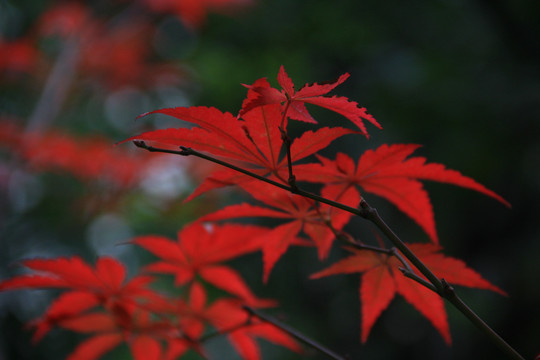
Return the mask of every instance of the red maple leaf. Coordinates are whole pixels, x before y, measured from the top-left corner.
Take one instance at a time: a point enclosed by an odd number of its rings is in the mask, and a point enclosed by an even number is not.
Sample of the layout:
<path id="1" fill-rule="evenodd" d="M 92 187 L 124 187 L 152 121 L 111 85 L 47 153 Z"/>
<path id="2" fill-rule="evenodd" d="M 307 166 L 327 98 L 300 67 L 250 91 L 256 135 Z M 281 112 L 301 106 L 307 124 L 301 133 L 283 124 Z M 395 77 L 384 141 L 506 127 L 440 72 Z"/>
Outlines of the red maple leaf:
<path id="1" fill-rule="evenodd" d="M 259 299 L 253 294 L 238 272 L 220 263 L 251 252 L 258 251 L 261 247 L 260 234 L 266 233 L 268 229 L 256 226 L 240 225 L 229 224 L 221 226 L 206 227 L 199 223 L 194 223 L 183 228 L 178 234 L 178 241 L 173 241 L 165 237 L 153 235 L 143 236 L 136 238 L 132 241 L 161 259 L 145 267 L 145 270 L 154 273 L 174 274 L 177 287 L 186 284 L 194 279 L 195 275 L 199 275 L 203 279 L 209 283 L 238 297 L 250 305 L 267 306 L 274 305 L 274 301 Z"/>
<path id="2" fill-rule="evenodd" d="M 195 29 L 200 28 L 204 23 L 207 17 L 207 13 L 211 11 L 228 13 L 235 10 L 235 9 L 245 7 L 253 4 L 253 0 L 141 0 L 153 11 L 158 12 L 171 13 L 177 16 L 183 21 L 185 25 Z"/>
<path id="3" fill-rule="evenodd" d="M 360 290 L 361 312 L 362 316 L 361 335 L 362 342 L 366 342 L 371 328 L 384 309 L 386 309 L 396 293 L 401 295 L 432 323 L 449 345 L 451 341 L 446 312 L 442 298 L 431 290 L 404 276 L 399 269 L 404 266 L 396 257 L 368 250 L 348 248 L 354 255 L 337 262 L 326 269 L 316 273 L 310 277 L 314 279 L 337 274 L 362 273 Z M 493 285 L 481 277 L 478 273 L 471 269 L 461 260 L 445 256 L 440 253 L 441 247 L 433 244 L 410 244 L 409 247 L 426 266 L 439 278 L 443 278 L 452 284 L 491 290 L 505 295 L 504 291 Z"/>
<path id="4" fill-rule="evenodd" d="M 226 298 L 217 299 L 213 303 L 208 304 L 206 291 L 200 283 L 194 281 L 190 286 L 187 301 L 176 299 L 167 304 L 163 303 L 159 305 L 158 313 L 171 315 L 179 320 L 179 327 L 181 333 L 188 336 L 180 340 L 172 338 L 168 340 L 169 345 L 164 359 L 175 359 L 182 354 L 190 347 L 202 353 L 201 344 L 205 339 L 204 331 L 207 325 L 212 325 L 218 332 L 211 333 L 212 337 L 218 334 L 226 335 L 243 359 L 250 360 L 260 359 L 260 349 L 254 338 L 259 337 L 279 345 L 284 346 L 294 351 L 299 351 L 300 347 L 288 334 L 268 323 L 264 323 L 253 317 L 244 309 L 238 299 Z"/>
<path id="5" fill-rule="evenodd" d="M 196 283 L 192 286 L 191 293 L 192 303 L 193 305 L 191 314 L 192 319 L 195 323 L 202 320 L 206 321 L 213 325 L 217 330 L 225 334 L 243 359 L 250 360 L 257 360 L 261 358 L 260 350 L 255 338 L 262 338 L 275 344 L 283 346 L 293 351 L 299 352 L 301 347 L 286 333 L 269 323 L 262 322 L 248 314 L 241 306 L 239 302 L 233 299 L 218 299 L 208 306 L 206 304 L 206 294 L 203 287 Z M 186 312 L 184 311 L 181 316 L 186 317 Z"/>
<path id="6" fill-rule="evenodd" d="M 25 160 L 32 170 L 38 171 L 66 172 L 82 180 L 96 180 L 120 187 L 129 187 L 135 185 L 140 180 L 141 174 L 150 162 L 151 157 L 147 155 L 136 154 L 114 147 L 112 142 L 100 136 L 90 135 L 76 137 L 60 130 L 50 129 L 45 132 L 41 131 L 34 131 L 26 132 L 13 120 L 0 121 L 0 147 L 5 147 Z"/>
<path id="7" fill-rule="evenodd" d="M 6 42 L 0 39 L 0 52 L 2 55 L 0 58 L 0 76 L 3 76 L 5 71 L 8 76 L 14 75 L 11 73 L 22 73 L 26 72 L 31 73 L 35 67 L 39 58 L 39 53 L 34 44 L 29 39 L 23 38 L 10 42 Z"/>
<path id="8" fill-rule="evenodd" d="M 191 348 L 203 355 L 202 343 L 199 339 L 205 330 L 207 321 L 202 314 L 206 300 L 206 295 L 201 285 L 193 282 L 185 300 L 181 297 L 172 299 L 166 298 L 156 298 L 142 308 L 132 309 L 122 317 L 114 316 L 114 313 L 93 312 L 75 316 L 59 322 L 59 326 L 76 332 L 89 333 L 94 333 L 92 337 L 82 342 L 70 356 L 75 359 L 88 353 L 93 356 L 98 352 L 103 353 L 124 342 L 128 344 L 134 357 L 138 359 L 152 358 L 167 360 L 177 359 Z M 161 342 L 167 342 L 166 350 L 162 351 Z"/>
<path id="9" fill-rule="evenodd" d="M 59 321 L 58 326 L 76 332 L 87 334 L 92 334 L 92 336 L 78 344 L 74 351 L 68 355 L 67 360 L 95 360 L 124 342 L 128 344 L 134 359 L 139 360 L 161 360 L 163 352 L 161 342 L 163 338 L 179 337 L 179 332 L 173 328 L 165 321 L 152 321 L 149 312 L 139 310 L 131 311 L 120 317 L 116 313 L 97 311 L 77 315 Z"/>
<path id="10" fill-rule="evenodd" d="M 133 21 L 113 29 L 107 29 L 103 26 L 99 27 L 93 36 L 87 40 L 81 55 L 81 72 L 93 80 L 97 80 L 113 89 L 130 84 L 143 84 L 146 80 L 151 79 L 149 57 L 149 45 L 151 41 L 149 36 L 153 31 L 149 24 Z"/>
<path id="11" fill-rule="evenodd" d="M 386 198 L 421 226 L 434 243 L 438 243 L 432 206 L 428 194 L 419 180 L 428 180 L 452 184 L 480 192 L 496 199 L 506 205 L 510 206 L 508 202 L 498 195 L 472 179 L 463 175 L 457 171 L 448 169 L 443 165 L 435 163 L 427 163 L 424 157 L 408 157 L 420 146 L 412 144 L 400 144 L 388 145 L 384 144 L 375 150 L 368 150 L 360 158 L 357 165 L 347 154 L 338 153 L 335 161 L 319 156 L 320 164 L 302 164 L 295 167 L 296 176 L 298 180 L 326 183 L 325 187 L 337 193 L 359 186 L 365 191 Z"/>
<path id="12" fill-rule="evenodd" d="M 33 340 L 38 341 L 55 325 L 60 321 L 66 318 L 70 318 L 85 311 L 100 305 L 120 316 L 126 313 L 128 308 L 149 301 L 158 297 L 158 295 L 146 287 L 154 279 L 149 276 L 137 276 L 126 282 L 124 266 L 115 259 L 107 257 L 99 258 L 94 269 L 77 257 L 69 258 L 24 260 L 21 264 L 41 274 L 22 275 L 0 282 L 0 291 L 28 288 L 49 288 L 70 289 L 71 291 L 62 294 L 54 301 L 44 315 L 32 323 L 36 328 Z"/>
<path id="13" fill-rule="evenodd" d="M 335 235 L 328 223 L 338 232 L 348 221 L 352 214 L 325 205 L 319 206 L 312 200 L 265 183 L 252 183 L 239 185 L 253 197 L 269 206 L 265 207 L 244 203 L 228 206 L 214 213 L 202 217 L 197 221 L 212 221 L 246 217 L 266 217 L 290 220 L 260 235 L 260 240 L 262 245 L 264 269 L 263 278 L 266 282 L 274 265 L 287 250 L 290 244 L 294 243 L 302 230 L 313 242 L 317 246 L 320 259 L 326 257 L 334 239 Z M 360 198 L 351 192 L 344 196 L 344 204 L 355 207 L 359 205 Z"/>
<path id="14" fill-rule="evenodd" d="M 288 165 L 286 156 L 280 156 L 283 142 L 281 132 L 279 128 L 282 120 L 281 108 L 279 104 L 264 105 L 245 114 L 242 119 L 236 117 L 229 113 L 224 113 L 214 108 L 200 107 L 181 107 L 158 110 L 143 114 L 141 116 L 157 113 L 166 114 L 196 124 L 201 127 L 161 129 L 134 136 L 123 141 L 136 140 L 143 140 L 155 142 L 169 146 L 182 146 L 189 147 L 215 155 L 236 163 L 244 168 L 262 176 L 268 176 L 287 185 L 287 177 Z M 293 140 L 291 146 L 291 159 L 293 163 L 305 158 L 328 146 L 334 140 L 344 135 L 356 132 L 341 127 L 329 128 L 325 127 L 315 131 L 307 131 L 300 137 Z M 207 181 L 203 182 L 200 186 L 186 201 L 204 192 L 214 188 L 254 180 L 248 176 L 232 170 L 215 172 Z M 262 79 L 257 82 L 258 87 L 270 87 L 266 80 Z M 248 98 L 254 96 L 251 89 L 248 93 Z"/>
<path id="15" fill-rule="evenodd" d="M 291 119 L 312 123 L 317 123 L 308 112 L 305 106 L 306 103 L 320 106 L 331 110 L 344 116 L 356 125 L 367 138 L 368 134 L 364 124 L 363 119 L 368 121 L 380 129 L 382 128 L 372 115 L 368 114 L 365 108 L 358 107 L 358 103 L 351 101 L 345 97 L 334 96 L 330 97 L 325 95 L 343 82 L 349 77 L 348 73 L 341 75 L 335 82 L 307 84 L 299 90 L 295 91 L 293 83 L 285 71 L 284 67 L 281 66 L 277 78 L 282 90 L 277 89 L 265 86 L 260 86 L 256 83 L 248 87 L 258 95 L 245 100 L 240 115 L 247 113 L 253 109 L 264 105 L 285 103 L 283 110 Z"/>
<path id="16" fill-rule="evenodd" d="M 165 62 L 154 63 L 151 58 L 150 53 L 152 38 L 154 30 L 150 22 L 135 14 L 123 18 L 119 21 L 106 23 L 101 19 L 92 15 L 91 9 L 76 2 L 68 2 L 51 7 L 39 19 L 37 33 L 42 36 L 59 35 L 65 39 L 65 44 L 70 51 L 72 66 L 77 61 L 77 70 L 88 79 L 92 81 L 96 80 L 112 89 L 128 84 L 145 85 L 162 82 L 162 78 L 165 74 L 169 75 L 167 81 L 176 80 L 180 72 L 171 65 L 168 70 Z"/>
<path id="17" fill-rule="evenodd" d="M 62 3 L 49 7 L 40 17 L 38 24 L 38 32 L 42 35 L 46 36 L 57 35 L 67 38 L 75 33 L 79 33 L 94 25 L 95 20 L 91 19 L 89 8 L 77 2 L 71 2 L 69 3 Z"/>

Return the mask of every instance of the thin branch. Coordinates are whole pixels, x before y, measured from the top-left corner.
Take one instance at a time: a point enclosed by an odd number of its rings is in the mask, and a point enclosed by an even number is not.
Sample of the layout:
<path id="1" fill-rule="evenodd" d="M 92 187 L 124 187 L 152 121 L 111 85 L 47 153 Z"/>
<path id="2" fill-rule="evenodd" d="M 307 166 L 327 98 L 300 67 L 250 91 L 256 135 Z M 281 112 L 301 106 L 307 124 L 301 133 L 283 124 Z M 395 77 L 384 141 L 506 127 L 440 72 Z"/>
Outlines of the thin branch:
<path id="1" fill-rule="evenodd" d="M 152 146 L 148 146 L 144 141 L 137 140 L 132 142 L 138 147 L 145 149 L 151 152 L 155 152 L 166 153 L 184 156 L 188 156 L 193 155 L 226 167 L 270 184 L 288 191 L 292 189 L 288 186 L 275 181 L 271 180 L 259 175 L 249 171 L 241 168 L 229 163 L 207 155 L 198 152 L 190 148 L 182 146 L 180 151 L 158 148 Z"/>
<path id="2" fill-rule="evenodd" d="M 511 358 L 519 360 L 524 360 L 524 358 L 514 349 L 497 333 L 492 329 L 471 309 L 459 297 L 452 286 L 447 283 L 445 279 L 440 279 L 443 285 L 444 297 L 446 299 L 463 314 L 479 329 L 485 334 L 505 353 Z"/>
<path id="3" fill-rule="evenodd" d="M 145 141 L 132 141 L 137 147 L 145 149 L 152 152 L 157 152 L 173 154 L 184 156 L 193 155 L 226 167 L 272 185 L 288 191 L 335 207 L 359 216 L 363 216 L 363 212 L 359 209 L 348 206 L 335 201 L 330 200 L 315 194 L 299 189 L 295 189 L 290 186 L 269 179 L 229 163 L 199 152 L 190 148 L 182 146 L 180 151 L 158 148 L 146 145 Z"/>
<path id="4" fill-rule="evenodd" d="M 257 317 L 261 320 L 271 324 L 292 336 L 293 337 L 307 345 L 335 360 L 345 360 L 345 358 L 337 354 L 331 350 L 311 339 L 294 329 L 267 315 L 263 314 L 251 307 L 247 306 L 242 307 L 250 314 Z"/>
<path id="5" fill-rule="evenodd" d="M 371 207 L 363 198 L 360 205 L 363 215 L 361 216 L 370 221 L 378 227 L 392 243 L 429 281 L 437 289 L 437 293 L 441 295 L 443 294 L 443 287 L 441 281 L 432 272 L 405 244 L 382 219 L 379 215 L 376 209 Z"/>
<path id="6" fill-rule="evenodd" d="M 281 137 L 286 149 L 286 153 L 288 169 L 289 176 L 288 180 L 288 184 L 296 191 L 298 190 L 298 187 L 296 183 L 296 178 L 294 174 L 293 173 L 292 167 L 291 152 L 291 140 L 287 133 L 286 134 L 286 130 L 281 127 L 279 127 L 279 129 L 281 133 Z"/>
<path id="7" fill-rule="evenodd" d="M 409 270 L 405 268 L 400 267 L 398 268 L 404 276 L 416 282 L 434 292 L 438 294 L 438 292 L 434 285 L 420 277 L 415 273 L 410 271 Z"/>
<path id="8" fill-rule="evenodd" d="M 68 95 L 68 91 L 76 72 L 77 64 L 79 57 L 79 35 L 76 33 L 66 39 L 43 88 L 41 95 L 29 119 L 26 130 L 29 131 L 37 131 L 45 129 L 51 124 L 58 114 L 64 102 Z"/>

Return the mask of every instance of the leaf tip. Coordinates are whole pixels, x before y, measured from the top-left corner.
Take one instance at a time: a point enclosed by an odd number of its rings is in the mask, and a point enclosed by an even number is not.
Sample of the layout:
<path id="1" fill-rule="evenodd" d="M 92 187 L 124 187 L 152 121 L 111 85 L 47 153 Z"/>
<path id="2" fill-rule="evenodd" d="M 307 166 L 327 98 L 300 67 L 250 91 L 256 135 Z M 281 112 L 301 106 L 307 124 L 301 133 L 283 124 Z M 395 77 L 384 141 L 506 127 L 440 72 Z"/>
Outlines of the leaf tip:
<path id="1" fill-rule="evenodd" d="M 146 112 L 141 114 L 137 116 L 136 116 L 134 120 L 136 121 L 137 120 L 140 118 L 144 117 L 150 114 L 151 113 L 153 112 Z"/>

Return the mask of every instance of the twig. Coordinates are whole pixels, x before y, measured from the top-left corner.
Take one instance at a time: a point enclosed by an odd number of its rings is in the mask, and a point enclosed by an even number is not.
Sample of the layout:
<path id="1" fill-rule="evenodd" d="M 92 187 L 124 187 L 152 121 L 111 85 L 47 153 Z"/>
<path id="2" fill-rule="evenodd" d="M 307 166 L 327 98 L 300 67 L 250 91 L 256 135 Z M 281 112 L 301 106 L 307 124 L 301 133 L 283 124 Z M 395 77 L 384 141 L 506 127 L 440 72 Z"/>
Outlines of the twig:
<path id="1" fill-rule="evenodd" d="M 37 104 L 30 117 L 26 129 L 28 131 L 38 131 L 48 127 L 58 114 L 62 105 L 67 97 L 69 88 L 74 77 L 79 56 L 79 37 L 77 33 L 73 33 L 63 44 L 61 50 L 48 77 L 45 85 Z"/>
<path id="2" fill-rule="evenodd" d="M 288 169 L 289 176 L 288 181 L 288 183 L 296 192 L 298 189 L 296 182 L 296 178 L 294 174 L 293 173 L 292 167 L 291 152 L 291 140 L 287 133 L 285 129 L 283 129 L 280 125 L 279 129 L 281 133 L 281 137 L 286 149 L 286 153 Z"/>
<path id="3" fill-rule="evenodd" d="M 267 315 L 265 315 L 251 307 L 243 305 L 243 308 L 250 314 L 262 320 L 275 326 L 298 340 L 322 353 L 333 359 L 338 360 L 345 360 L 345 358 L 337 354 L 331 350 L 304 335 L 296 330 Z"/>
<path id="4" fill-rule="evenodd" d="M 363 198 L 360 205 L 362 212 L 362 217 L 370 221 L 379 228 L 392 243 L 431 283 L 437 289 L 437 293 L 441 295 L 443 294 L 443 287 L 441 282 L 431 271 L 405 244 L 380 217 L 376 209 L 371 207 Z"/>
<path id="5" fill-rule="evenodd" d="M 441 279 L 443 286 L 444 298 L 446 299 L 457 309 L 464 315 L 479 329 L 485 334 L 505 353 L 512 359 L 521 360 L 525 359 L 514 349 L 497 333 L 493 330 L 471 309 L 459 297 L 452 286 L 447 283 L 445 279 Z"/>
<path id="6" fill-rule="evenodd" d="M 158 148 L 152 146 L 148 146 L 144 141 L 138 141 L 132 141 L 137 147 L 145 149 L 151 152 L 157 152 L 173 154 L 184 156 L 193 155 L 226 167 L 267 183 L 288 191 L 332 206 L 354 214 L 358 216 L 362 216 L 362 211 L 356 208 L 351 207 L 302 190 L 298 188 L 296 190 L 290 186 L 269 179 L 229 163 L 199 152 L 190 148 L 182 146 L 180 151 Z"/>

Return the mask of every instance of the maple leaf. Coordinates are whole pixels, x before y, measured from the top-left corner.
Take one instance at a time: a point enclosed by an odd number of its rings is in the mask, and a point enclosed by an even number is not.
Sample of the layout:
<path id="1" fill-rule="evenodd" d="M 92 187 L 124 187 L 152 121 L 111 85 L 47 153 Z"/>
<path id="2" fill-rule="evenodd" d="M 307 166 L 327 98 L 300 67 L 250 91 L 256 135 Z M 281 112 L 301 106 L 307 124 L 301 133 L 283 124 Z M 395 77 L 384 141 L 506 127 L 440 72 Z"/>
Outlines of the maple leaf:
<path id="1" fill-rule="evenodd" d="M 311 275 L 312 279 L 339 274 L 362 273 L 361 279 L 360 294 L 362 320 L 361 331 L 361 341 L 365 343 L 372 327 L 380 315 L 388 306 L 397 293 L 401 295 L 432 323 L 449 345 L 451 340 L 447 317 L 442 298 L 431 290 L 404 276 L 398 268 L 404 266 L 393 256 L 368 250 L 347 248 L 353 255 L 340 261 L 321 271 Z M 441 247 L 433 244 L 410 244 L 409 247 L 428 268 L 439 278 L 443 278 L 453 284 L 489 290 L 505 295 L 505 292 L 481 277 L 478 273 L 471 269 L 461 260 L 445 256 L 440 253 Z"/>
<path id="2" fill-rule="evenodd" d="M 180 296 L 173 298 L 162 298 L 145 305 L 144 309 L 162 319 L 168 319 L 168 321 L 151 323 L 141 329 L 146 330 L 167 342 L 167 348 L 162 358 L 166 360 L 172 359 L 176 359 L 184 354 L 187 350 L 192 349 L 198 352 L 202 357 L 206 358 L 202 346 L 204 339 L 201 339 L 206 327 L 208 320 L 204 314 L 207 298 L 206 293 L 202 285 L 195 280 L 190 283 L 189 291 L 183 292 Z"/>
<path id="3" fill-rule="evenodd" d="M 81 314 L 59 321 L 58 326 L 76 332 L 87 334 L 92 334 L 92 336 L 78 344 L 74 351 L 68 355 L 67 360 L 90 360 L 97 359 L 106 353 L 124 342 L 128 344 L 134 359 L 141 360 L 145 359 L 154 360 L 161 360 L 163 351 L 160 341 L 162 336 L 170 337 L 176 332 L 167 321 L 155 322 L 150 320 L 150 314 L 139 309 L 137 312 L 131 311 L 127 316 L 119 317 L 112 313 L 103 312 L 99 311 Z"/>
<path id="4" fill-rule="evenodd" d="M 308 112 L 305 106 L 306 103 L 320 106 L 336 112 L 345 117 L 355 124 L 367 138 L 368 136 L 367 130 L 363 122 L 363 119 L 368 121 L 380 129 L 382 128 L 372 115 L 368 114 L 365 108 L 359 107 L 357 103 L 352 101 L 345 97 L 333 96 L 332 97 L 324 96 L 329 92 L 342 83 L 349 77 L 348 73 L 341 75 L 335 82 L 307 84 L 299 90 L 295 91 L 293 82 L 287 74 L 283 66 L 281 66 L 277 78 L 278 82 L 282 88 L 281 92 L 277 89 L 265 86 L 260 86 L 256 83 L 248 87 L 258 95 L 249 97 L 244 103 L 239 115 L 244 115 L 253 109 L 265 105 L 286 103 L 283 107 L 283 112 L 292 119 L 312 123 L 317 123 Z M 282 125 L 286 128 L 286 123 Z"/>
<path id="5" fill-rule="evenodd" d="M 7 72 L 9 77 L 13 73 L 22 73 L 26 72 L 30 73 L 34 69 L 39 58 L 39 53 L 34 44 L 28 39 L 23 38 L 16 41 L 8 42 L 0 41 L 0 53 L 2 53 L 2 57 L 0 59 L 0 75 L 5 75 L 2 73 Z"/>
<path id="6" fill-rule="evenodd" d="M 226 335 L 243 359 L 255 360 L 260 358 L 260 351 L 254 337 L 259 337 L 288 348 L 294 351 L 299 351 L 300 347 L 288 334 L 270 324 L 262 322 L 248 314 L 238 299 L 226 298 L 218 299 L 208 305 L 207 295 L 203 286 L 195 280 L 190 286 L 187 300 L 176 299 L 167 304 L 159 304 L 157 309 L 159 313 L 173 316 L 178 319 L 180 332 L 187 335 L 188 344 L 185 339 L 178 340 L 173 338 L 168 340 L 169 344 L 164 359 L 175 359 L 184 353 L 187 348 L 192 347 L 205 357 L 200 346 L 204 338 L 203 333 L 207 325 L 212 325 L 219 333 Z"/>
<path id="7" fill-rule="evenodd" d="M 80 73 L 92 82 L 98 81 L 111 89 L 118 88 L 127 84 L 144 85 L 152 85 L 156 82 L 163 82 L 162 78 L 165 73 L 169 75 L 166 81 L 177 80 L 179 72 L 172 63 L 152 63 L 150 54 L 152 35 L 155 31 L 151 22 L 143 21 L 139 16 L 130 16 L 123 18 L 120 22 L 107 23 L 93 15 L 91 9 L 78 3 L 69 2 L 60 4 L 50 8 L 40 17 L 37 32 L 43 36 L 58 35 L 64 38 L 66 47 L 71 50 L 70 65 L 77 63 L 77 68 Z"/>
<path id="8" fill-rule="evenodd" d="M 152 11 L 159 12 L 171 13 L 177 16 L 183 21 L 185 25 L 193 29 L 198 29 L 205 23 L 208 11 L 224 12 L 228 13 L 238 8 L 245 7 L 252 4 L 252 0 L 174 0 L 142 0 Z"/>
<path id="9" fill-rule="evenodd" d="M 260 306 L 271 306 L 275 303 L 270 300 L 258 299 L 251 291 L 238 272 L 227 266 L 221 265 L 219 263 L 260 249 L 262 245 L 259 239 L 261 234 L 268 232 L 266 228 L 255 226 L 229 224 L 221 226 L 206 227 L 199 223 L 193 223 L 183 228 L 178 234 L 178 240 L 174 241 L 162 236 L 151 235 L 138 237 L 131 241 L 157 256 L 161 259 L 145 267 L 145 272 L 174 274 L 177 287 L 192 281 L 197 274 L 207 282 L 238 297 L 247 303 Z"/>
<path id="10" fill-rule="evenodd" d="M 84 45 L 81 49 L 80 64 L 80 71 L 92 81 L 98 81 L 113 90 L 130 84 L 139 85 L 152 84 L 157 77 L 156 64 L 150 62 L 151 35 L 155 30 L 150 23 L 137 20 L 136 17 L 112 27 L 100 23 L 95 25 L 90 33 L 86 35 Z"/>
<path id="11" fill-rule="evenodd" d="M 22 262 L 24 266 L 42 274 L 21 275 L 4 281 L 0 283 L 0 291 L 28 288 L 48 288 L 71 289 L 57 298 L 43 316 L 31 323 L 36 329 L 33 340 L 38 341 L 55 325 L 63 319 L 72 317 L 94 307 L 100 305 L 119 314 L 126 312 L 126 308 L 159 297 L 146 286 L 154 279 L 149 276 L 137 276 L 126 282 L 124 266 L 115 259 L 107 257 L 99 257 L 94 270 L 77 256 L 69 258 L 43 259 L 26 260 Z"/>
<path id="12" fill-rule="evenodd" d="M 66 172 L 81 180 L 95 180 L 106 181 L 111 184 L 121 187 L 129 187 L 135 185 L 140 178 L 141 171 L 148 167 L 152 156 L 138 154 L 113 147 L 112 143 L 108 140 L 95 135 L 80 136 L 76 137 L 60 130 L 50 129 L 45 132 L 41 131 L 33 131 L 27 132 L 13 120 L 0 121 L 0 146 L 5 146 L 25 160 L 33 171 L 49 171 L 62 173 Z"/>
<path id="13" fill-rule="evenodd" d="M 427 192 L 423 189 L 423 184 L 418 180 L 427 180 L 451 184 L 474 190 L 494 198 L 507 206 L 511 205 L 500 196 L 468 177 L 455 170 L 446 169 L 444 165 L 433 163 L 426 163 L 425 157 L 408 157 L 420 146 L 412 144 L 400 144 L 388 145 L 384 144 L 375 150 L 368 150 L 359 159 L 357 164 L 346 154 L 338 153 L 334 161 L 318 155 L 321 164 L 302 164 L 295 167 L 298 180 L 326 183 L 325 187 L 336 193 L 342 192 L 359 185 L 364 191 L 381 196 L 391 202 L 423 228 L 433 242 L 438 244 L 438 238 L 436 230 L 432 205 Z"/>
<path id="14" fill-rule="evenodd" d="M 210 214 L 201 217 L 198 221 L 213 221 L 245 217 L 261 217 L 280 218 L 290 221 L 280 225 L 260 235 L 262 245 L 264 269 L 263 280 L 267 281 L 272 268 L 279 259 L 296 240 L 301 231 L 308 235 L 317 247 L 320 259 L 327 256 L 335 236 L 328 223 L 338 232 L 348 221 L 352 214 L 331 207 L 325 206 L 318 207 L 313 200 L 289 192 L 266 183 L 246 183 L 239 186 L 256 199 L 271 207 L 264 207 L 243 203 L 229 206 Z M 345 205 L 357 207 L 361 199 L 353 194 L 344 200 Z"/>
<path id="15" fill-rule="evenodd" d="M 62 3 L 49 7 L 41 16 L 39 20 L 38 29 L 39 33 L 45 36 L 56 35 L 60 35 L 66 38 L 75 33 L 79 32 L 87 27 L 91 21 L 89 8 L 79 3 Z"/>
<path id="16" fill-rule="evenodd" d="M 228 338 L 241 357 L 246 360 L 259 360 L 261 356 L 259 348 L 254 338 L 259 337 L 278 345 L 283 346 L 295 352 L 300 352 L 301 348 L 293 338 L 283 331 L 269 323 L 262 322 L 248 314 L 246 310 L 242 308 L 238 302 L 230 299 L 218 299 L 202 311 L 199 312 L 199 317 L 206 319 L 208 321 L 220 331 L 226 333 Z M 200 303 L 204 304 L 205 300 Z"/>
<path id="17" fill-rule="evenodd" d="M 139 115 L 144 116 L 157 113 L 168 115 L 200 126 L 189 129 L 185 128 L 163 129 L 147 132 L 129 138 L 121 142 L 133 140 L 142 140 L 155 142 L 169 146 L 182 146 L 189 147 L 218 156 L 239 164 L 244 168 L 262 176 L 267 176 L 288 185 L 287 178 L 288 164 L 286 156 L 280 157 L 283 143 L 281 132 L 279 128 L 282 118 L 281 108 L 278 103 L 265 106 L 261 106 L 245 114 L 242 118 L 238 118 L 229 113 L 224 113 L 215 108 L 201 107 L 182 107 L 162 109 Z M 328 146 L 334 140 L 344 135 L 355 133 L 355 131 L 339 127 L 329 128 L 325 127 L 315 131 L 308 131 L 292 141 L 291 148 L 291 163 L 296 162 L 305 158 Z M 232 170 L 215 172 L 209 180 L 202 183 L 186 201 L 208 190 L 227 185 L 254 180 L 250 177 Z M 258 87 L 270 87 L 266 80 L 262 79 L 257 82 Z M 253 97 L 253 90 L 249 90 L 248 98 Z"/>

